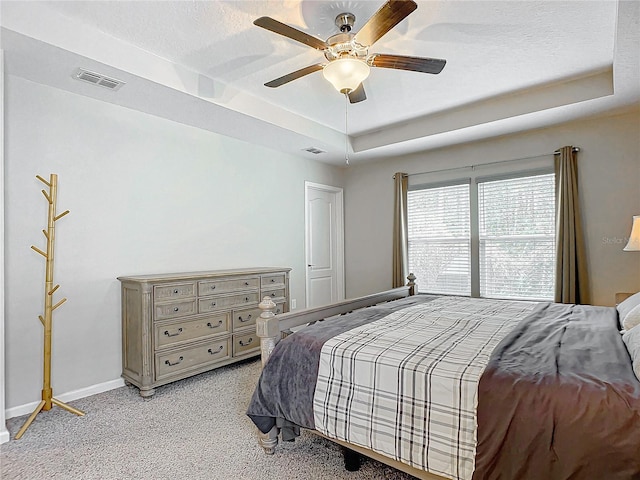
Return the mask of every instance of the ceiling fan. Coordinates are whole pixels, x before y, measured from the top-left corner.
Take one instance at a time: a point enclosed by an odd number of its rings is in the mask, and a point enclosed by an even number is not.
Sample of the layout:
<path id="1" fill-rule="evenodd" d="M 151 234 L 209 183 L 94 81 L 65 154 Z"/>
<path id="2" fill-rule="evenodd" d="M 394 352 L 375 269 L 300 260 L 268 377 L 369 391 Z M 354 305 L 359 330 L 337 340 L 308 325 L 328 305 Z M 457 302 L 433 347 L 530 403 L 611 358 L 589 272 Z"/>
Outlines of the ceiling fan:
<path id="1" fill-rule="evenodd" d="M 348 96 L 351 103 L 356 103 L 365 100 L 366 96 L 362 82 L 369 75 L 370 67 L 388 68 L 435 74 L 441 73 L 447 60 L 431 58 L 387 54 L 369 53 L 369 48 L 383 36 L 417 8 L 417 4 L 412 0 L 388 0 L 364 25 L 357 33 L 351 33 L 356 17 L 351 13 L 341 13 L 334 19 L 341 32 L 324 41 L 269 17 L 260 17 L 252 23 L 256 25 L 299 42 L 323 52 L 328 62 L 311 65 L 265 83 L 265 86 L 275 88 L 314 72 L 322 70 L 325 78 L 331 82 L 338 91 Z"/>

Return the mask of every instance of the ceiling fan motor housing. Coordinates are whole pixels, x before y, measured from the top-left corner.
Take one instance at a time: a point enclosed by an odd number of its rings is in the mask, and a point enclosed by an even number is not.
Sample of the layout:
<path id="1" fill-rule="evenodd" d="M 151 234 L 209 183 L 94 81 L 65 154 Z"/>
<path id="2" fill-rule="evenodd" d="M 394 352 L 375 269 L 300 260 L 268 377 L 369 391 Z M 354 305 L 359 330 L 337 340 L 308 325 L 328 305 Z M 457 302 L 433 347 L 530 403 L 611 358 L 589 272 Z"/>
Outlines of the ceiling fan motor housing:
<path id="1" fill-rule="evenodd" d="M 357 43 L 354 39 L 355 35 L 350 32 L 355 22 L 355 15 L 347 12 L 337 15 L 335 19 L 335 23 L 339 28 L 341 32 L 328 38 L 326 42 L 329 46 L 324 52 L 325 58 L 330 61 L 349 56 L 354 58 L 365 59 L 368 53 L 368 46 L 363 46 Z"/>
<path id="2" fill-rule="evenodd" d="M 361 46 L 354 41 L 354 35 L 350 33 L 340 33 L 328 38 L 326 43 L 330 46 L 324 51 L 325 58 L 330 61 L 348 56 L 361 59 L 366 57 L 368 53 L 367 47 Z"/>

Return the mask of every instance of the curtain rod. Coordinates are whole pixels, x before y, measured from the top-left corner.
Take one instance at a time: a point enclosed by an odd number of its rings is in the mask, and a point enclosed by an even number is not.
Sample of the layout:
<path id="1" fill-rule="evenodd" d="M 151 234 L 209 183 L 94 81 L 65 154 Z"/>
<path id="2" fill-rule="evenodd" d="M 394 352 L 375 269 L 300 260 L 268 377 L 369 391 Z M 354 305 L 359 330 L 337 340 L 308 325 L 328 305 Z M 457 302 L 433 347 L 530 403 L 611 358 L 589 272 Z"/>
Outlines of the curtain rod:
<path id="1" fill-rule="evenodd" d="M 472 169 L 479 167 L 519 161 L 535 158 L 539 158 L 552 155 L 558 155 L 562 152 L 560 150 L 556 150 L 556 151 L 549 153 L 540 154 L 532 156 L 513 159 L 492 162 L 476 165 L 470 165 L 458 167 L 435 170 L 414 173 L 405 175 L 407 176 L 422 175 L 432 173 L 437 173 L 471 168 Z M 573 147 L 572 150 L 574 153 L 578 153 L 581 149 L 578 147 Z M 392 177 L 395 178 L 395 175 Z"/>

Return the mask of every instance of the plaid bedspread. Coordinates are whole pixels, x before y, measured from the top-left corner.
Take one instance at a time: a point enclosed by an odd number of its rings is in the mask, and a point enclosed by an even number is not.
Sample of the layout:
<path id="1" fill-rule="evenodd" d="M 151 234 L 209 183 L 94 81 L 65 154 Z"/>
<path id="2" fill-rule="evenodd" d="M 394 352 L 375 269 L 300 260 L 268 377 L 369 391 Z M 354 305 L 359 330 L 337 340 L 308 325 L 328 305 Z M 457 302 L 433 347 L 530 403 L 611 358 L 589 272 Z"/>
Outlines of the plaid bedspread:
<path id="1" fill-rule="evenodd" d="M 398 311 L 372 323 L 350 330 L 327 341 L 323 346 L 314 398 L 314 414 L 315 428 L 327 436 L 362 446 L 422 470 L 455 479 L 471 479 L 473 473 L 477 435 L 476 415 L 478 382 L 494 348 L 506 334 L 533 310 L 536 303 L 459 297 L 446 297 Z"/>

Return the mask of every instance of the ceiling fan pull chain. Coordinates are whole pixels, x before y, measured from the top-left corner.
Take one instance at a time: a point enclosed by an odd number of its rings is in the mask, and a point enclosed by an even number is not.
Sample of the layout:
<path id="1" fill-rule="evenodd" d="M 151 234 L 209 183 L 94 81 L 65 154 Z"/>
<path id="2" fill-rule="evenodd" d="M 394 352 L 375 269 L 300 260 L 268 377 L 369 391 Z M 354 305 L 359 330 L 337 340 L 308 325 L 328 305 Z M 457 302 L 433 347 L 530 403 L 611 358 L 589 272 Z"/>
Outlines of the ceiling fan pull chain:
<path id="1" fill-rule="evenodd" d="M 348 142 L 348 94 L 346 93 L 344 94 L 345 100 L 345 161 L 347 166 L 349 166 Z"/>

